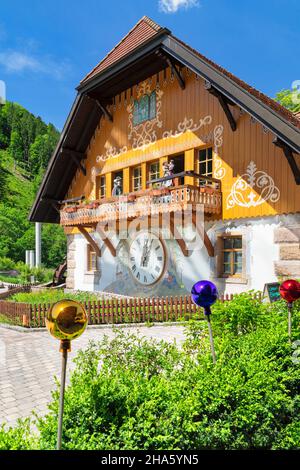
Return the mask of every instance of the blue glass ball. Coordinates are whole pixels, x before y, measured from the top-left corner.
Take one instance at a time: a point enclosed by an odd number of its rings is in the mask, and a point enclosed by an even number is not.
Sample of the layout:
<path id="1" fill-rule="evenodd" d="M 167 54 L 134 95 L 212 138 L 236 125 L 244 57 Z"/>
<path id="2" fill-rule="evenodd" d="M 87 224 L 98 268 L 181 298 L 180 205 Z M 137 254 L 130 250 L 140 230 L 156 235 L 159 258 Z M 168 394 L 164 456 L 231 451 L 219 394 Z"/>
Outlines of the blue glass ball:
<path id="1" fill-rule="evenodd" d="M 217 288 L 214 283 L 206 280 L 202 280 L 204 281 L 199 281 L 192 287 L 191 294 L 193 302 L 198 306 L 202 307 L 206 309 L 215 303 L 218 298 L 218 292 Z"/>

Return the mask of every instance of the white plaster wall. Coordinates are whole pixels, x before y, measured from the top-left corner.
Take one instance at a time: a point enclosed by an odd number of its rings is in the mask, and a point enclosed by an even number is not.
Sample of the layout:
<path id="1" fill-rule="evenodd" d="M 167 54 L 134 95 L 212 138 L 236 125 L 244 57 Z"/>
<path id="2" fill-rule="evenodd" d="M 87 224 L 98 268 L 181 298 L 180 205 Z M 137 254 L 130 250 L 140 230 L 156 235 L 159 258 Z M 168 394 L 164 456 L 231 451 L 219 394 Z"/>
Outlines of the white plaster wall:
<path id="1" fill-rule="evenodd" d="M 279 258 L 279 249 L 278 245 L 274 244 L 274 229 L 280 225 L 281 221 L 278 215 L 274 217 L 229 221 L 217 223 L 212 231 L 214 232 L 213 237 L 216 240 L 218 234 L 224 233 L 237 234 L 242 234 L 244 240 L 245 254 L 245 278 L 243 282 L 238 280 L 214 278 L 221 292 L 227 294 L 233 294 L 243 292 L 249 290 L 263 290 L 265 283 L 276 282 L 277 278 L 275 274 L 274 264 Z"/>
<path id="2" fill-rule="evenodd" d="M 249 252 L 248 256 L 250 284 L 250 289 L 263 290 L 264 284 L 277 281 L 274 268 L 274 262 L 279 259 L 279 246 L 274 244 L 274 230 L 278 225 L 278 223 L 272 223 L 262 224 L 258 223 L 253 225 L 252 232 L 252 236 L 249 245 Z"/>

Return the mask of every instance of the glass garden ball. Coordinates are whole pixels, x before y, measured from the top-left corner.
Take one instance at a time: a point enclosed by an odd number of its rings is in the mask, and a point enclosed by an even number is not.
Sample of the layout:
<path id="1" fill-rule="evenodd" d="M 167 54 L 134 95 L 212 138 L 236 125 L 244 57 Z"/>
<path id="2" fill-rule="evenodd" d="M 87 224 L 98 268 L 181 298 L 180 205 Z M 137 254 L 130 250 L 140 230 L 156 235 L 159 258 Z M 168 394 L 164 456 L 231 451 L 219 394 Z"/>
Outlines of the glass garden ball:
<path id="1" fill-rule="evenodd" d="M 289 303 L 291 303 L 299 299 L 300 297 L 300 283 L 295 280 L 285 280 L 281 285 L 279 290 L 282 298 Z"/>
<path id="2" fill-rule="evenodd" d="M 84 331 L 87 325 L 88 321 L 87 315 L 85 310 L 81 304 L 72 300 L 62 300 L 52 305 L 48 312 L 46 319 L 46 326 L 51 335 L 60 340 L 72 340 L 80 336 Z"/>
<path id="3" fill-rule="evenodd" d="M 196 283 L 192 288 L 191 293 L 193 302 L 200 307 L 207 308 L 214 304 L 218 298 L 218 291 L 214 283 L 204 280 Z"/>

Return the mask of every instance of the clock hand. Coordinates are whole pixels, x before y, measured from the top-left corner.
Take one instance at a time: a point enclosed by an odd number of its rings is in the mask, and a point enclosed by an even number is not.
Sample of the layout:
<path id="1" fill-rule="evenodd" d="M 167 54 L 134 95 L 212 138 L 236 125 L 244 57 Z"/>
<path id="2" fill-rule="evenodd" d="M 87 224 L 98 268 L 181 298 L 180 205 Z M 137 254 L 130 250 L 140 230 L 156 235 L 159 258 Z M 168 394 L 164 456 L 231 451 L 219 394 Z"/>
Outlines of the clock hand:
<path id="1" fill-rule="evenodd" d="M 144 266 L 146 256 L 148 245 L 148 239 L 144 241 L 143 249 L 141 259 L 140 266 Z"/>
<path id="2" fill-rule="evenodd" d="M 146 267 L 148 266 L 149 258 L 151 252 L 151 248 L 153 241 L 153 240 L 152 238 L 149 246 L 148 248 L 147 246 L 147 250 L 145 255 L 144 260 L 143 266 Z"/>

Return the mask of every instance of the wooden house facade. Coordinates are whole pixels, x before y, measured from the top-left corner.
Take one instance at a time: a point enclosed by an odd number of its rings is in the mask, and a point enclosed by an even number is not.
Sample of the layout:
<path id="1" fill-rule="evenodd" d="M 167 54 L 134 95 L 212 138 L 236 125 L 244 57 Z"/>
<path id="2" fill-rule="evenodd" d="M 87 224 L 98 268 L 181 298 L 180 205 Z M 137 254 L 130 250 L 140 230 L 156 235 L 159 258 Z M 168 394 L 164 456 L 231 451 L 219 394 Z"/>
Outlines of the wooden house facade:
<path id="1" fill-rule="evenodd" d="M 72 289 L 108 291 L 126 295 L 167 295 L 185 293 L 199 279 L 212 279 L 222 292 L 229 293 L 263 288 L 264 283 L 283 277 L 300 277 L 300 121 L 298 117 L 201 55 L 145 16 L 112 51 L 79 84 L 77 97 L 65 126 L 59 143 L 50 163 L 30 215 L 32 221 L 61 223 L 68 237 L 68 268 L 67 287 Z"/>

